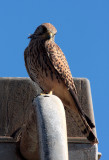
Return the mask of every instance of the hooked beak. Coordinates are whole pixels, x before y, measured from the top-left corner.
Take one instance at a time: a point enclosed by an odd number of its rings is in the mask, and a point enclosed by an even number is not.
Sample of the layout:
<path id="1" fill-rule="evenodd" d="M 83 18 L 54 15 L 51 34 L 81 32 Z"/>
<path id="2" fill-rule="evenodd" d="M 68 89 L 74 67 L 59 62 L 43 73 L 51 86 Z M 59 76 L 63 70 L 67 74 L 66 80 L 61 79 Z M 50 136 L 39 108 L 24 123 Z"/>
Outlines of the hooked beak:
<path id="1" fill-rule="evenodd" d="M 54 37 L 53 33 L 49 31 L 48 30 L 48 34 L 50 38 Z"/>
<path id="2" fill-rule="evenodd" d="M 46 34 L 47 39 L 52 39 L 50 38 L 54 39 L 54 35 L 55 36 L 52 32 L 48 31 Z"/>

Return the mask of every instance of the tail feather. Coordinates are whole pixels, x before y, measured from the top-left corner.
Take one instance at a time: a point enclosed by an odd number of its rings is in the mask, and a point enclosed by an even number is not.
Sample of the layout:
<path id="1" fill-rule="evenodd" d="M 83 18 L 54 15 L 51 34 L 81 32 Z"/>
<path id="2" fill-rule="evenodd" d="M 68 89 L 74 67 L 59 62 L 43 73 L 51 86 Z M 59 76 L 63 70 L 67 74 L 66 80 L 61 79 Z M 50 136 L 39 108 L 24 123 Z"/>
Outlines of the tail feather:
<path id="1" fill-rule="evenodd" d="M 95 126 L 93 123 L 85 113 L 84 113 L 86 120 L 89 125 L 92 129 L 96 127 Z"/>
<path id="2" fill-rule="evenodd" d="M 98 143 L 98 141 L 92 130 L 92 128 L 96 127 L 95 126 L 88 116 L 85 114 L 80 105 L 78 98 L 75 94 L 71 88 L 70 87 L 69 91 L 72 96 L 76 107 L 76 111 L 74 111 L 74 115 L 73 116 L 75 120 L 76 121 L 78 126 L 81 130 L 82 133 L 86 136 L 89 141 L 91 141 L 91 143 Z"/>
<path id="3" fill-rule="evenodd" d="M 98 143 L 98 141 L 96 137 L 95 136 L 92 131 L 90 131 L 88 137 L 87 135 L 87 139 L 93 143 Z"/>

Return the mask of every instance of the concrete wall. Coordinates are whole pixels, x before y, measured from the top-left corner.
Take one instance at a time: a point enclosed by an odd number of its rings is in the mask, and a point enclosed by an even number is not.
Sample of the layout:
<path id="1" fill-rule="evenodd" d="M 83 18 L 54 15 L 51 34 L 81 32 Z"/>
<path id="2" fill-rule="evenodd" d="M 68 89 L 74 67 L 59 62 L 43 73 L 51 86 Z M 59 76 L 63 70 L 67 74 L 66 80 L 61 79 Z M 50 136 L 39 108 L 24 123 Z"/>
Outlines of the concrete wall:
<path id="1" fill-rule="evenodd" d="M 11 154 L 16 154 L 15 149 L 16 151 L 16 148 L 14 143 L 4 142 L 5 137 L 9 136 L 13 136 L 14 138 L 14 142 L 19 140 L 21 135 L 20 136 L 19 130 L 21 130 L 27 124 L 31 121 L 32 117 L 33 117 L 34 111 L 32 103 L 34 98 L 35 97 L 41 92 L 40 88 L 33 82 L 28 78 L 0 78 L 0 136 L 6 136 L 3 138 L 1 137 L 0 147 L 5 149 L 4 145 L 9 146 L 10 144 L 10 148 L 14 146 L 14 150 L 13 148 Z M 67 124 L 67 130 L 69 142 L 68 149 L 69 147 L 69 159 L 73 159 L 76 160 L 81 159 L 79 158 L 86 160 L 84 159 L 90 160 L 91 158 L 97 160 L 98 155 L 97 146 L 98 145 L 91 145 L 84 137 L 81 132 L 78 128 L 72 117 L 72 113 L 70 112 L 69 114 L 68 109 L 65 108 Z M 82 107 L 87 114 L 92 120 L 95 124 L 94 119 L 93 108 L 91 94 L 89 81 L 87 79 L 79 78 L 75 78 L 74 80 L 77 88 L 78 94 L 79 99 Z M 6 158 L 3 159 L 3 155 L 0 151 L 0 159 L 5 160 Z M 20 158 L 19 152 L 17 158 L 10 158 L 15 160 Z M 8 151 L 5 152 L 8 156 Z M 95 134 L 96 134 L 96 130 L 94 129 Z M 18 147 L 18 143 L 17 141 L 17 145 Z M 23 159 L 22 156 L 21 159 Z"/>

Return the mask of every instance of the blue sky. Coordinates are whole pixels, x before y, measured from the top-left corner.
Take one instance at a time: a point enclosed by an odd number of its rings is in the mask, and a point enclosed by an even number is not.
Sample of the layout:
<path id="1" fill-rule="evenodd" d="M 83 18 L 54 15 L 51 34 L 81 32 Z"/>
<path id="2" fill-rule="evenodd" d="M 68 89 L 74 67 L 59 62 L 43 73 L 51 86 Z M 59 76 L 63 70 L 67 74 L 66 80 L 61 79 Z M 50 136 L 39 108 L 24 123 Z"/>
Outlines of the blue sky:
<path id="1" fill-rule="evenodd" d="M 99 151 L 103 153 L 101 160 L 107 159 L 108 155 L 108 148 L 109 124 L 108 126 L 109 118 L 109 84 L 108 86 L 109 78 L 109 0 L 57 0 L 53 1 L 49 0 L 44 1 L 32 0 L 9 0 L 0 1 L 0 77 L 28 77 L 24 64 L 23 54 L 24 50 L 28 44 L 29 40 L 27 38 L 30 33 L 33 33 L 37 26 L 45 22 L 49 22 L 53 24 L 57 28 L 58 32 L 55 39 L 57 44 L 61 47 L 67 58 L 68 62 L 70 66 L 73 77 L 85 77 L 90 80 L 92 93 L 93 103 L 94 108 L 97 131 L 99 142 Z"/>

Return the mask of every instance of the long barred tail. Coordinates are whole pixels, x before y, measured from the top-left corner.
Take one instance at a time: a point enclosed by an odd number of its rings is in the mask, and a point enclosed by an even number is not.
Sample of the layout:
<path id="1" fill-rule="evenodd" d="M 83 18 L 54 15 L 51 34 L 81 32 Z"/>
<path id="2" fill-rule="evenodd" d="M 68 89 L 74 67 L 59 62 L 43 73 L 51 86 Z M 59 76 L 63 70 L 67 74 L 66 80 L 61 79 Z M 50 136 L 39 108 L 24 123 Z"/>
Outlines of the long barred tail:
<path id="1" fill-rule="evenodd" d="M 73 117 L 81 131 L 87 138 L 90 142 L 91 140 L 91 143 L 98 143 L 98 141 L 92 130 L 92 128 L 96 127 L 95 126 L 91 120 L 89 118 L 83 111 L 80 105 L 79 101 L 77 97 L 73 91 L 71 87 L 69 90 L 69 91 L 72 96 L 76 107 L 75 106 L 75 110 L 73 116 Z"/>
<path id="2" fill-rule="evenodd" d="M 86 136 L 88 140 L 92 142 L 90 143 L 98 143 L 98 141 L 91 128 L 84 117 L 79 115 L 76 111 L 73 115 L 74 120 L 81 131 L 85 136 L 85 138 Z"/>

